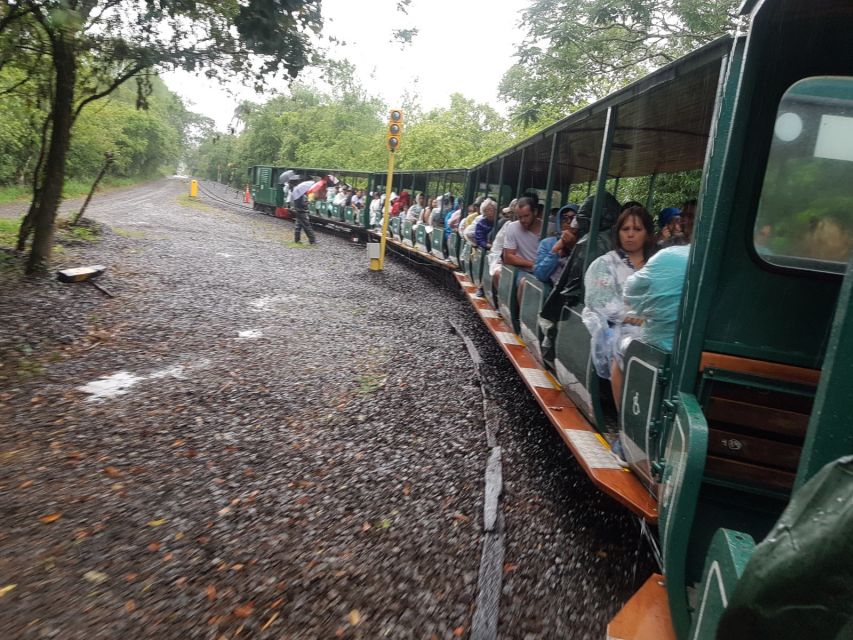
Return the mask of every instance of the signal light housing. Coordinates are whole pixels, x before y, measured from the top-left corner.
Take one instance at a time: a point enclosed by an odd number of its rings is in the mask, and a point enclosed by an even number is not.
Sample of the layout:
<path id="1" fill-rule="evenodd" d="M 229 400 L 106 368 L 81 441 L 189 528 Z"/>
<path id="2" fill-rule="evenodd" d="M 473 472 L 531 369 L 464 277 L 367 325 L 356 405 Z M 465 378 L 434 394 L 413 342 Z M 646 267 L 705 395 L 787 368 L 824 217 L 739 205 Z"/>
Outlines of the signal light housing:
<path id="1" fill-rule="evenodd" d="M 399 109 L 392 109 L 389 114 L 386 135 L 386 145 L 389 151 L 393 153 L 398 149 L 402 139 L 403 127 L 403 112 Z"/>

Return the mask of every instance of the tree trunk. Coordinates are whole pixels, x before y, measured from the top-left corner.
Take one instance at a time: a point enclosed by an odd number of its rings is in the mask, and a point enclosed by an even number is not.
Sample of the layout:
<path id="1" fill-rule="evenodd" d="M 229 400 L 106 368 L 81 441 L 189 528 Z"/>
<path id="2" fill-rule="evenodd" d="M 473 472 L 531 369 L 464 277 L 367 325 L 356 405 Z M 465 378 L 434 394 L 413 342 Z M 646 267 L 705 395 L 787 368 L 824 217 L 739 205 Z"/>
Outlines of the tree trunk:
<path id="1" fill-rule="evenodd" d="M 22 253 L 26 248 L 26 243 L 32 231 L 34 214 L 40 200 L 42 181 L 42 169 L 44 164 L 47 142 L 47 136 L 50 124 L 52 118 L 52 114 L 47 114 L 43 123 L 41 132 L 39 153 L 32 177 L 32 198 L 28 211 L 23 220 L 19 229 L 16 250 Z"/>
<path id="2" fill-rule="evenodd" d="M 54 100 L 52 112 L 53 122 L 50 143 L 45 164 L 40 197 L 34 209 L 31 222 L 34 228 L 34 235 L 30 254 L 27 264 L 27 273 L 32 273 L 46 268 L 52 247 L 56 215 L 60 204 L 64 179 L 66 155 L 71 142 L 71 130 L 73 123 L 73 109 L 76 75 L 76 60 L 72 34 L 58 32 L 52 44 L 54 69 L 56 73 Z"/>
<path id="3" fill-rule="evenodd" d="M 113 158 L 112 153 L 108 153 L 106 157 L 104 165 L 93 183 L 91 188 L 80 210 L 71 221 L 71 226 L 76 226 L 83 217 L 85 211 L 98 185 L 104 176 L 111 163 Z"/>

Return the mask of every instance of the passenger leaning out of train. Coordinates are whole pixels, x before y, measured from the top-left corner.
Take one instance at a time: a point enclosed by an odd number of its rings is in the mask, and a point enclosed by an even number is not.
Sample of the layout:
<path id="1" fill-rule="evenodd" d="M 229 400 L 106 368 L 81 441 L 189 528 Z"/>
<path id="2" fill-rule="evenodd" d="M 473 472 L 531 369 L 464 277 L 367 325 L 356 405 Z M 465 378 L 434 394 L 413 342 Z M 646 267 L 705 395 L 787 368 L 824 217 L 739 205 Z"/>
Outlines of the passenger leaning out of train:
<path id="1" fill-rule="evenodd" d="M 575 220 L 579 205 L 569 203 L 560 208 L 556 213 L 556 217 L 560 222 L 559 235 L 550 236 L 540 241 L 534 266 L 534 275 L 542 282 L 554 285 L 558 283 L 563 270 L 578 239 L 578 226 Z"/>
<path id="2" fill-rule="evenodd" d="M 618 410 L 620 402 L 617 386 L 621 392 L 621 360 L 627 340 L 640 335 L 643 320 L 634 313 L 623 298 L 623 288 L 627 279 L 644 266 L 656 249 L 654 239 L 654 226 L 651 216 L 643 206 L 634 206 L 622 211 L 614 226 L 614 249 L 593 261 L 584 276 L 585 304 L 581 317 L 591 336 L 591 356 L 599 377 L 613 380 L 614 398 Z"/>

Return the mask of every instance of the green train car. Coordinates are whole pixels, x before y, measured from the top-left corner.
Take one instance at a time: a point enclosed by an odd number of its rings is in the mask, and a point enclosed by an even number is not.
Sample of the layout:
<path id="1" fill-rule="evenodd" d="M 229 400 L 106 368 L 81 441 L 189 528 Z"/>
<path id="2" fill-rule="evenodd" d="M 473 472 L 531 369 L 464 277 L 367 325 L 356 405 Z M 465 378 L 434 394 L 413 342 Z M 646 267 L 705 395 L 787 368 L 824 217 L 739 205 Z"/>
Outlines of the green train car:
<path id="1" fill-rule="evenodd" d="M 843 637 L 853 604 L 814 602 L 799 584 L 785 585 L 786 576 L 808 574 L 813 556 L 791 559 L 790 572 L 758 574 L 749 560 L 789 507 L 820 509 L 813 539 L 839 540 L 827 524 L 847 503 L 825 510 L 816 492 L 802 488 L 830 463 L 853 453 L 853 324 L 851 300 L 853 286 L 853 124 L 853 4 L 846 0 L 746 0 L 740 10 L 740 32 L 716 41 L 577 112 L 471 169 L 449 171 L 465 203 L 489 194 L 505 207 L 513 194 L 537 191 L 547 211 L 579 194 L 597 195 L 582 260 L 585 270 L 600 253 L 605 193 L 619 194 L 620 184 L 646 184 L 649 209 L 663 177 L 687 171 L 701 176 L 697 215 L 671 350 L 636 339 L 627 348 L 619 414 L 605 402 L 609 389 L 593 368 L 589 332 L 581 320 L 583 292 L 562 306 L 549 349 L 539 320 L 550 286 L 504 264 L 498 289 L 493 289 L 485 252 L 470 249 L 454 232 L 445 243 L 440 230 L 395 224 L 392 247 L 426 264 L 440 264 L 451 272 L 593 484 L 647 522 L 650 541 L 660 552 L 660 567 L 608 625 L 607 637 L 620 640 L 713 639 L 723 618 L 726 637 Z M 738 584 L 764 582 L 790 594 L 776 620 L 725 619 L 727 604 L 739 601 Z M 631 472 L 616 466 L 602 437 L 616 419 Z M 430 181 L 439 171 L 401 173 L 394 184 L 437 194 L 445 192 Z M 850 559 L 835 570 L 833 589 L 846 596 L 853 586 L 839 576 L 853 576 Z M 377 172 L 366 177 L 370 190 L 386 185 L 387 176 Z M 526 281 L 520 301 L 517 283 Z M 480 285 L 486 298 L 473 296 Z"/>

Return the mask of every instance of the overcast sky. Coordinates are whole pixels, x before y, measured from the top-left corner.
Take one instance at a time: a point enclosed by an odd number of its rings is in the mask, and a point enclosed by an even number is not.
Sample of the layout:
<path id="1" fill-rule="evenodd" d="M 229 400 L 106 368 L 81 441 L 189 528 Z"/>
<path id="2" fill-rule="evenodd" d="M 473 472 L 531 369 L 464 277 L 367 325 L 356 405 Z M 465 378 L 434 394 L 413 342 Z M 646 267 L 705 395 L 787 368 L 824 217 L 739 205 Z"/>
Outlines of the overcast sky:
<path id="1" fill-rule="evenodd" d="M 333 36 L 347 44 L 330 46 L 329 54 L 334 58 L 346 58 L 357 67 L 361 84 L 369 91 L 382 97 L 389 106 L 394 106 L 404 86 L 415 92 L 423 109 L 447 106 L 449 93 L 458 92 L 504 111 L 504 106 L 498 102 L 497 90 L 501 77 L 513 62 L 514 46 L 524 37 L 518 26 L 521 12 L 530 0 L 413 0 L 406 16 L 396 10 L 397 0 L 373 0 L 369 3 L 350 0 L 323 0 L 324 39 Z M 218 85 L 183 72 L 164 75 L 167 85 L 190 102 L 191 109 L 213 118 L 221 130 L 230 122 L 235 107 L 242 98 L 262 102 L 270 97 L 233 85 L 239 95 L 231 96 Z M 393 29 L 415 27 L 420 31 L 407 48 L 391 42 Z"/>

